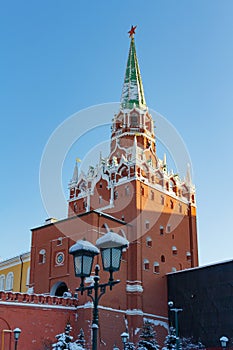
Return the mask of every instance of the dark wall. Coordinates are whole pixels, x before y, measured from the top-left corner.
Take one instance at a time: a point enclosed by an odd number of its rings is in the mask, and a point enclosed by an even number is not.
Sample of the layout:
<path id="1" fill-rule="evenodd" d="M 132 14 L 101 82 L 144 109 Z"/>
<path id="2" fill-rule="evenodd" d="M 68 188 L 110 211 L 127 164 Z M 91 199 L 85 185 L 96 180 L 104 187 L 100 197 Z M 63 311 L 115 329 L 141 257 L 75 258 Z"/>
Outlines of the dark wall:
<path id="1" fill-rule="evenodd" d="M 207 347 L 220 347 L 219 338 L 224 335 L 230 339 L 229 344 L 231 347 L 231 337 L 233 337 L 233 261 L 230 261 L 205 267 L 197 268 L 167 275 L 168 287 L 168 299 L 173 301 L 175 307 L 184 309 L 179 314 L 179 322 L 180 336 L 189 337 L 193 336 L 196 341 L 201 341 Z M 170 312 L 171 321 L 174 323 L 174 312 Z"/>

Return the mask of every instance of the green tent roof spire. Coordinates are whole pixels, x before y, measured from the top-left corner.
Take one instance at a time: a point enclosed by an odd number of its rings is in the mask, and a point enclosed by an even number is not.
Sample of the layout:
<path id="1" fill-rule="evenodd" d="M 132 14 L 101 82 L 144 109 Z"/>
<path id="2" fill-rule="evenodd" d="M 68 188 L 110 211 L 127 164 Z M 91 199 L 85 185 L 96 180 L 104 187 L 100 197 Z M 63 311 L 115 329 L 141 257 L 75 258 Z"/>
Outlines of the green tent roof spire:
<path id="1" fill-rule="evenodd" d="M 131 40 L 126 70 L 123 87 L 121 99 L 121 108 L 127 108 L 131 109 L 135 106 L 139 108 L 146 109 L 146 104 L 143 87 L 138 61 L 137 57 L 136 52 L 134 37 L 136 26 L 134 27 L 132 26 L 129 32 Z"/>

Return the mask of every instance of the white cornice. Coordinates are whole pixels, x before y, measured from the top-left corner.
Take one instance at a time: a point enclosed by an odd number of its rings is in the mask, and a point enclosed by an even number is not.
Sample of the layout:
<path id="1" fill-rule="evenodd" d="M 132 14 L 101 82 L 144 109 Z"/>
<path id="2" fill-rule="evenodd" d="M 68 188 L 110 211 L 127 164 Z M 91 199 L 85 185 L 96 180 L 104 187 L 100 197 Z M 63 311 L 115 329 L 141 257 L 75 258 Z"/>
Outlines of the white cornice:
<path id="1" fill-rule="evenodd" d="M 25 263 L 30 261 L 30 252 L 29 252 L 22 254 L 9 259 L 5 260 L 1 262 L 0 263 L 0 271 L 4 269 L 8 268 L 21 264 L 21 260 L 22 258 L 22 262 Z"/>

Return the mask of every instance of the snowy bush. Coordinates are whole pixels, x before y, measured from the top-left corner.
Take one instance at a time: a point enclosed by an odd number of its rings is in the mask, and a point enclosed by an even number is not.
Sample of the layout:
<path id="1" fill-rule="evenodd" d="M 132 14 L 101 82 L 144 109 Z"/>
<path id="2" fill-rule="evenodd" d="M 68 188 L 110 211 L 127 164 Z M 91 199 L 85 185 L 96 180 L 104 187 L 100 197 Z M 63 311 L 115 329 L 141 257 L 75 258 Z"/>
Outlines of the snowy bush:
<path id="1" fill-rule="evenodd" d="M 57 350 L 83 350 L 85 349 L 84 344 L 85 346 L 84 333 L 82 329 L 81 328 L 80 333 L 78 336 L 78 340 L 75 341 L 77 342 L 73 342 L 73 338 L 70 334 L 70 332 L 72 329 L 71 325 L 69 324 L 67 324 L 65 328 L 65 332 L 57 335 L 56 334 L 57 342 L 52 345 L 52 349 Z"/>
<path id="2" fill-rule="evenodd" d="M 194 342 L 192 337 L 187 337 L 189 338 L 181 338 L 180 341 L 180 347 L 184 350 L 193 350 L 202 349 L 204 350 L 205 348 L 205 346 L 200 342 L 199 341 L 196 345 Z"/>
<path id="3" fill-rule="evenodd" d="M 174 328 L 172 327 L 170 327 L 169 333 L 166 337 L 164 342 L 165 348 L 164 346 L 162 350 L 171 349 L 176 349 L 176 336 L 175 332 L 176 333 Z"/>
<path id="4" fill-rule="evenodd" d="M 178 338 L 179 344 L 179 349 L 186 350 L 196 350 L 205 349 L 205 346 L 200 342 L 197 343 L 197 344 L 194 342 L 192 337 L 187 337 L 189 338 Z M 166 336 L 164 344 L 165 345 L 162 350 L 172 349 L 176 349 L 176 332 L 174 328 L 172 326 L 169 331 L 169 334 Z"/>
<path id="5" fill-rule="evenodd" d="M 137 350 L 158 350 L 159 348 L 159 346 L 156 340 L 156 333 L 154 330 L 154 326 L 149 320 L 145 320 L 141 331 L 140 338 L 140 339 L 137 345 Z"/>

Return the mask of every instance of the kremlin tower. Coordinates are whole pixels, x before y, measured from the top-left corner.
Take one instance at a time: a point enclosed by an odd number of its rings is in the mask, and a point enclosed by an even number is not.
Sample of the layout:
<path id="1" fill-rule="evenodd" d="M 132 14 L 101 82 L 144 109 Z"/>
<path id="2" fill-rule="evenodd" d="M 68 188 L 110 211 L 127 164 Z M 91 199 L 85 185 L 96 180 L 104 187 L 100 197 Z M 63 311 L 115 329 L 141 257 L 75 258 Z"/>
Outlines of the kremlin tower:
<path id="1" fill-rule="evenodd" d="M 167 317 L 167 287 L 166 274 L 176 271 L 198 266 L 195 189 L 192 183 L 189 170 L 184 181 L 178 175 L 169 171 L 165 157 L 161 161 L 157 155 L 153 121 L 146 104 L 135 44 L 135 26 L 130 29 L 130 45 L 119 110 L 112 120 L 110 149 L 108 158 L 100 157 L 99 164 L 95 167 L 90 166 L 88 172 L 78 175 L 78 166 L 76 162 L 72 179 L 69 184 L 68 218 L 39 227 L 32 230 L 32 247 L 31 288 L 37 293 L 49 293 L 53 295 L 61 295 L 68 290 L 74 294 L 79 282 L 74 276 L 72 257 L 68 254 L 69 248 L 76 240 L 84 238 L 94 243 L 100 237 L 110 230 L 114 231 L 126 238 L 130 243 L 128 250 L 123 253 L 121 270 L 114 276 L 122 281 L 101 299 L 100 311 L 100 332 L 99 349 L 106 348 L 103 344 L 107 342 L 109 349 L 127 327 L 132 341 L 137 338 L 137 329 L 141 327 L 143 319 L 148 319 L 156 325 L 158 337 L 164 338 L 168 330 Z M 90 333 L 88 326 L 91 319 L 91 307 L 88 297 L 84 295 L 79 298 L 79 305 L 77 309 L 79 327 L 86 328 L 86 334 Z M 108 279 L 103 271 L 100 279 Z"/>

